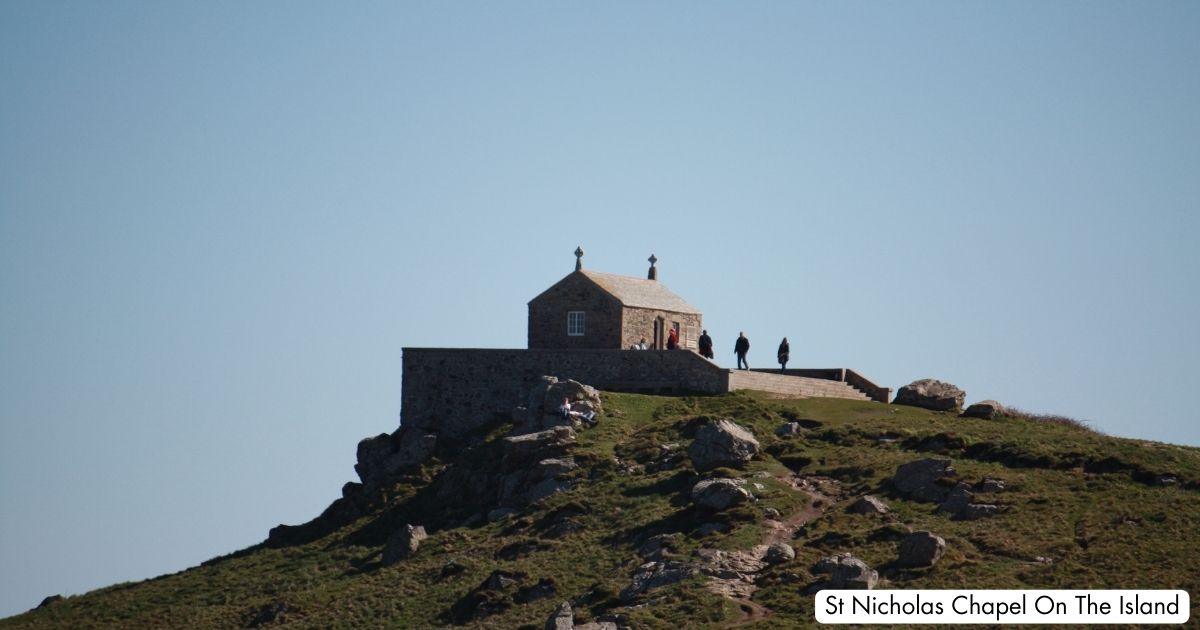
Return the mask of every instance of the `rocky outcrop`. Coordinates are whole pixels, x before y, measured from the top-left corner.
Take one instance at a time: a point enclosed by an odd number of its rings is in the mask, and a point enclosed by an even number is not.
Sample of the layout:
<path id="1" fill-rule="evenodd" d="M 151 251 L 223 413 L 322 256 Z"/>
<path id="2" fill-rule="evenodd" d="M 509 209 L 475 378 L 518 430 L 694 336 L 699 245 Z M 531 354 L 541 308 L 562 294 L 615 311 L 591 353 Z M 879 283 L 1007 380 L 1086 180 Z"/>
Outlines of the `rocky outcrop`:
<path id="1" fill-rule="evenodd" d="M 961 414 L 965 417 L 969 417 L 985 419 L 996 419 L 1008 415 L 1006 408 L 1000 403 L 994 400 L 984 400 L 971 405 Z"/>
<path id="2" fill-rule="evenodd" d="M 389 566 L 409 557 L 417 552 L 421 543 L 428 537 L 425 528 L 419 525 L 405 524 L 389 537 L 383 551 L 382 560 L 382 566 Z"/>
<path id="3" fill-rule="evenodd" d="M 829 578 L 825 585 L 827 589 L 854 589 L 869 590 L 874 588 L 878 582 L 878 572 L 861 560 L 848 553 L 824 558 L 817 562 L 812 569 L 814 573 L 823 574 L 829 574 Z"/>
<path id="4" fill-rule="evenodd" d="M 714 510 L 723 510 L 753 500 L 753 495 L 744 487 L 745 481 L 725 478 L 707 479 L 696 483 L 691 490 L 691 499 L 696 505 Z"/>
<path id="5" fill-rule="evenodd" d="M 703 471 L 722 466 L 741 467 L 760 452 L 760 445 L 751 431 L 729 420 L 721 419 L 706 425 L 697 430 L 694 440 L 688 450 L 688 456 L 697 470 Z"/>
<path id="6" fill-rule="evenodd" d="M 954 385 L 933 379 L 920 379 L 900 388 L 892 403 L 918 407 L 939 411 L 960 411 L 965 402 L 965 392 Z"/>
<path id="7" fill-rule="evenodd" d="M 565 453 L 568 448 L 576 443 L 576 433 L 569 427 L 555 427 L 541 431 L 504 438 L 504 451 L 502 463 L 503 469 L 510 471 L 521 469 L 532 465 L 541 460 L 558 457 Z"/>
<path id="8" fill-rule="evenodd" d="M 620 592 L 619 599 L 623 602 L 628 603 L 640 595 L 650 590 L 676 583 L 700 572 L 696 566 L 681 562 L 668 560 L 666 561 L 651 561 L 640 566 L 634 574 L 630 584 Z"/>
<path id="9" fill-rule="evenodd" d="M 863 495 L 846 510 L 850 513 L 855 514 L 885 514 L 890 511 L 888 506 L 881 500 L 871 495 Z"/>
<path id="10" fill-rule="evenodd" d="M 503 453 L 501 463 L 502 476 L 498 480 L 499 489 L 497 499 L 501 507 L 522 507 L 573 487 L 571 481 L 562 478 L 578 468 L 574 458 L 566 455 L 576 442 L 576 433 L 569 427 L 554 427 L 542 431 L 503 438 Z"/>
<path id="11" fill-rule="evenodd" d="M 898 564 L 902 566 L 913 567 L 925 567 L 932 566 L 943 556 L 945 549 L 945 540 L 929 531 L 922 530 L 910 534 L 900 541 Z"/>
<path id="12" fill-rule="evenodd" d="M 437 442 L 437 435 L 408 427 L 402 427 L 391 434 L 382 434 L 360 441 L 357 448 L 357 462 L 354 468 L 362 483 L 365 492 L 372 493 L 396 475 L 419 466 L 433 455 Z"/>
<path id="13" fill-rule="evenodd" d="M 579 429 L 583 423 L 581 418 L 589 416 L 596 417 L 603 411 L 599 391 L 592 387 L 573 380 L 560 380 L 552 376 L 542 376 L 530 392 L 526 406 L 516 408 L 513 413 L 514 425 L 512 433 L 516 435 L 540 431 L 557 426 L 569 426 Z M 582 415 L 565 418 L 558 411 L 564 399 L 570 401 L 572 411 L 577 412 Z"/>
<path id="14" fill-rule="evenodd" d="M 547 620 L 544 626 L 545 630 L 574 630 L 574 617 L 572 608 L 569 602 L 563 601 Z"/>

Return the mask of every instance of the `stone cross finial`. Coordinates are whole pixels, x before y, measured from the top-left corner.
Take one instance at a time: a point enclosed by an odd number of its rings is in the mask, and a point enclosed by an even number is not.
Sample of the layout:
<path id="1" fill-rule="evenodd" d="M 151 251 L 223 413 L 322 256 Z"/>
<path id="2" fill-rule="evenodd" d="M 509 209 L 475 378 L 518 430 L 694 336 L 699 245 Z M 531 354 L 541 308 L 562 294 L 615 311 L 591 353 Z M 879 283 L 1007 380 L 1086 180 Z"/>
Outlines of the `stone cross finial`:
<path id="1" fill-rule="evenodd" d="M 648 279 L 653 280 L 657 280 L 657 274 L 655 265 L 657 261 L 656 255 L 652 254 L 648 259 L 651 264 L 648 273 Z"/>
<path id="2" fill-rule="evenodd" d="M 574 253 L 577 259 L 575 267 L 576 272 L 582 270 L 582 259 L 584 252 L 581 246 L 577 246 L 577 248 Z"/>

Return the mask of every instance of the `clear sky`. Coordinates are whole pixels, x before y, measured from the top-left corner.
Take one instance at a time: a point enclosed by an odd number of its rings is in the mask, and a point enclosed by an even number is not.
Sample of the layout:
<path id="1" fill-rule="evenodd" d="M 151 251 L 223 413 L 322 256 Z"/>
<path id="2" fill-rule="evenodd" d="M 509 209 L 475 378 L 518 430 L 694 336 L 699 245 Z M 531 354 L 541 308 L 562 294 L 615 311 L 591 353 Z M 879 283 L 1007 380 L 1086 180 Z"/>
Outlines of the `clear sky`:
<path id="1" fill-rule="evenodd" d="M 263 540 L 271 526 L 314 518 L 352 478 L 356 441 L 397 427 L 403 346 L 524 347 L 526 302 L 572 269 L 577 244 L 589 269 L 643 276 L 651 252 L 659 256 L 660 279 L 699 308 L 726 366 L 739 329 L 752 340 L 751 365 L 769 366 L 780 337 L 790 337 L 793 367 L 850 367 L 891 388 L 929 376 L 1030 411 L 1071 415 L 1114 435 L 1200 445 L 1194 401 L 1199 365 L 1200 7 L 1196 2 L 420 2 L 93 2 L 0 0 L 0 616 L 24 611 L 44 598 L 172 572 Z"/>

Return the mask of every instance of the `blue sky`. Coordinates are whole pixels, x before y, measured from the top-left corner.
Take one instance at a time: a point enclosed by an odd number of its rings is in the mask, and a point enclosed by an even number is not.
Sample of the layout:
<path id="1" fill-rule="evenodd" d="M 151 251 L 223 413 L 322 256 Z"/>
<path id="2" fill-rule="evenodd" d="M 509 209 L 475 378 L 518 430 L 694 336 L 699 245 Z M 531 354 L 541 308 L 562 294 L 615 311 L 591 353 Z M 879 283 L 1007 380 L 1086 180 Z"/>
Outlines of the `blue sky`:
<path id="1" fill-rule="evenodd" d="M 33 2 L 6 0 L 0 11 L 0 615 L 18 614 L 52 593 L 70 594 L 178 570 L 262 540 L 271 526 L 313 518 L 352 480 L 356 442 L 397 426 L 403 346 L 523 347 L 527 300 L 571 270 L 578 244 L 590 269 L 641 276 L 655 252 L 662 280 L 700 309 L 726 365 L 739 329 L 752 339 L 751 363 L 766 366 L 780 337 L 789 336 L 795 366 L 850 367 L 893 389 L 924 376 L 956 382 L 972 401 L 990 397 L 1031 411 L 1070 414 L 1114 435 L 1200 445 L 1189 397 L 1200 377 L 1196 326 L 1200 173 L 1200 5 L 1193 2 L 825 3 L 567 3 Z"/>

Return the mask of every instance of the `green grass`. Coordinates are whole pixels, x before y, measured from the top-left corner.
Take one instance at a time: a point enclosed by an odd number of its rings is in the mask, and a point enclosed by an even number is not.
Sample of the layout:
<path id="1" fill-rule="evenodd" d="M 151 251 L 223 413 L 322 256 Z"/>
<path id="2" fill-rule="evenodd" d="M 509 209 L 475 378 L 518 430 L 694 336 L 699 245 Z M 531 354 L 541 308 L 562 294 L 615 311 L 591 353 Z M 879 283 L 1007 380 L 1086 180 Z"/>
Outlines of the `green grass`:
<path id="1" fill-rule="evenodd" d="M 701 576 L 649 593 L 627 608 L 616 597 L 640 563 L 636 544 L 653 533 L 678 533 L 682 557 L 699 548 L 744 549 L 761 542 L 766 532 L 761 513 L 769 506 L 788 516 L 807 506 L 811 498 L 777 479 L 793 473 L 831 478 L 840 489 L 839 501 L 801 530 L 793 542 L 798 558 L 764 571 L 753 599 L 774 612 L 765 628 L 813 626 L 810 566 L 822 556 L 849 550 L 883 572 L 883 588 L 1182 588 L 1200 596 L 1200 563 L 1194 552 L 1200 537 L 1200 449 L 1103 436 L 1069 423 L 1026 418 L 978 420 L 906 407 L 829 399 L 777 400 L 745 392 L 721 396 L 676 398 L 606 393 L 606 412 L 598 427 L 578 434 L 576 487 L 499 523 L 464 525 L 464 520 L 485 508 L 504 426 L 496 426 L 478 446 L 433 462 L 393 491 L 391 503 L 371 515 L 301 545 L 279 548 L 255 547 L 173 575 L 105 588 L 1 621 L 0 628 L 83 628 L 242 627 L 265 605 L 287 603 L 286 626 L 358 628 L 371 627 L 420 628 L 450 625 L 465 602 L 490 601 L 497 612 L 483 619 L 461 620 L 466 627 L 539 628 L 562 599 L 576 601 L 577 623 L 605 613 L 621 613 L 637 628 L 722 627 L 742 617 L 737 604 L 707 592 Z M 899 464 L 929 455 L 953 458 L 961 479 L 1004 478 L 1009 488 L 986 498 L 1008 508 L 993 518 L 965 523 L 934 512 L 934 506 L 893 496 L 887 483 Z M 754 431 L 765 451 L 744 469 L 696 473 L 685 455 L 695 429 L 714 418 L 731 418 Z M 688 490 L 699 478 L 722 474 L 746 477 L 760 501 L 719 514 L 702 513 L 687 502 Z M 918 570 L 894 568 L 898 535 L 909 529 L 930 529 L 947 540 L 947 554 L 935 568 Z M 388 531 L 402 522 L 427 523 L 431 535 L 414 557 L 382 569 L 377 563 Z M 893 509 L 890 515 L 850 515 L 844 507 L 864 492 L 882 496 Z M 495 569 L 525 576 L 520 585 L 497 593 L 477 588 Z M 521 604 L 519 592 L 538 583 L 554 585 L 555 595 Z M 547 533 L 562 516 L 578 526 L 577 532 L 555 539 Z M 777 438 L 774 428 L 793 419 L 806 426 L 797 437 Z M 698 527 L 707 522 L 721 522 L 730 530 L 700 537 Z M 476 483 L 481 488 L 456 494 L 457 484 Z"/>

